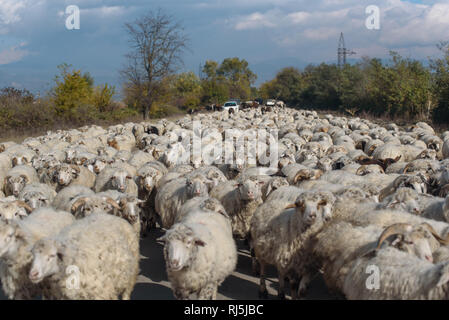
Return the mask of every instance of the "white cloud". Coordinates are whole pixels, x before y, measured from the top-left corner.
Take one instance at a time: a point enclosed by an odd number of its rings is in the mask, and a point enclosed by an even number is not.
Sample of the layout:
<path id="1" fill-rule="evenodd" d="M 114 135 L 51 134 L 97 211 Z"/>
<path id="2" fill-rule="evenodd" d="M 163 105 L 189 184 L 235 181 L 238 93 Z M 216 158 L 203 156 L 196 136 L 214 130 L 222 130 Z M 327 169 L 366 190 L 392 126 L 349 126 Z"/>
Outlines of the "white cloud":
<path id="1" fill-rule="evenodd" d="M 257 12 L 254 13 L 242 18 L 236 23 L 234 28 L 237 30 L 241 30 L 258 29 L 264 27 L 276 27 L 277 16 L 276 18 L 277 13 L 272 11 L 264 14 Z"/>
<path id="2" fill-rule="evenodd" d="M 4 65 L 19 61 L 24 57 L 30 53 L 26 50 L 20 49 L 26 46 L 26 45 L 25 41 L 16 46 L 14 46 L 2 51 L 0 51 L 0 65 Z"/>
<path id="3" fill-rule="evenodd" d="M 0 25 L 3 24 L 10 24 L 16 22 L 20 20 L 20 17 L 18 13 L 19 10 L 26 7 L 27 1 L 25 0 L 0 0 Z"/>

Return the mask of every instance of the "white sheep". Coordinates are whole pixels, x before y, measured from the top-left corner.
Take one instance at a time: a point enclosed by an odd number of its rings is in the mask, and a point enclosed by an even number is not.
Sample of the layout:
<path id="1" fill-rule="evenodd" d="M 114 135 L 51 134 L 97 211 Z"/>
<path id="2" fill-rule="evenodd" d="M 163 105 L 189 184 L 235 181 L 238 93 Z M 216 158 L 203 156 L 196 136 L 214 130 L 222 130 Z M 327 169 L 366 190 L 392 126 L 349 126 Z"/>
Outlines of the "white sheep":
<path id="1" fill-rule="evenodd" d="M 229 220 L 219 213 L 207 210 L 193 210 L 179 222 L 173 225 L 160 240 L 164 241 L 164 256 L 166 263 L 166 271 L 171 284 L 174 295 L 177 299 L 216 299 L 218 286 L 234 271 L 237 261 L 237 250 L 232 235 Z"/>
<path id="2" fill-rule="evenodd" d="M 29 274 L 30 281 L 36 284 L 42 282 L 44 296 L 49 299 L 89 300 L 98 299 L 108 300 L 121 298 L 122 299 L 129 300 L 135 284 L 139 270 L 139 245 L 138 238 L 131 225 L 123 219 L 108 214 L 98 213 L 76 221 L 62 230 L 55 236 L 39 240 L 34 245 L 32 250 L 33 258 Z M 73 276 L 77 277 L 74 283 L 70 282 Z"/>
<path id="3" fill-rule="evenodd" d="M 9 299 L 30 299 L 34 298 L 41 293 L 41 288 L 31 283 L 28 278 L 28 274 L 32 259 L 31 248 L 34 244 L 39 239 L 57 234 L 63 228 L 71 224 L 74 220 L 72 215 L 63 211 L 56 211 L 51 208 L 40 208 L 21 221 L 7 222 L 0 221 L 0 277 L 3 288 L 3 290 Z"/>
<path id="4" fill-rule="evenodd" d="M 180 178 L 170 181 L 159 188 L 155 200 L 155 209 L 161 220 L 162 227 L 167 229 L 172 226 L 176 218 L 177 213 L 181 206 L 188 200 L 194 197 L 207 196 L 210 186 L 213 182 L 210 181 L 203 176 L 200 174 L 186 178 Z"/>
<path id="5" fill-rule="evenodd" d="M 9 170 L 6 175 L 4 183 L 4 191 L 6 196 L 13 195 L 17 197 L 22 190 L 27 184 L 34 183 L 39 181 L 36 170 L 33 167 L 25 165 L 19 165 Z"/>

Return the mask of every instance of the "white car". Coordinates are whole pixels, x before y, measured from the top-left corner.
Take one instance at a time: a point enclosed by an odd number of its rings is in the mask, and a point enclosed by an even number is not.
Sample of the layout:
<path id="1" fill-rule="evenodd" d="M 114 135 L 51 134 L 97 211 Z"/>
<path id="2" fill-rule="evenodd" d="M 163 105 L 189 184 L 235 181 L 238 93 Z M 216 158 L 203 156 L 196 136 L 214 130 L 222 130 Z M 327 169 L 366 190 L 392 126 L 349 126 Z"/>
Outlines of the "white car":
<path id="1" fill-rule="evenodd" d="M 272 99 L 268 99 L 266 102 L 266 106 L 275 106 L 276 102 L 276 100 Z"/>
<path id="2" fill-rule="evenodd" d="M 233 108 L 234 112 L 239 111 L 240 105 L 238 105 L 236 101 L 229 101 L 224 103 L 223 108 L 224 111 L 228 111 Z"/>

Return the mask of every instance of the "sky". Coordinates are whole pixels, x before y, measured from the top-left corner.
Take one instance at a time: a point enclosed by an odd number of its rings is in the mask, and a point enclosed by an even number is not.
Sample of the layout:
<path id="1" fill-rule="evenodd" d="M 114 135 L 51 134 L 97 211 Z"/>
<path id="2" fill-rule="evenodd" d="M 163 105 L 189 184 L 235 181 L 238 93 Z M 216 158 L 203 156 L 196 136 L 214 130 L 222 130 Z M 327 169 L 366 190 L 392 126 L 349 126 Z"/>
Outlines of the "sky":
<path id="1" fill-rule="evenodd" d="M 184 26 L 184 31 L 189 38 L 190 51 L 184 54 L 184 66 L 182 71 L 191 71 L 198 73 L 200 64 L 208 60 L 222 61 L 225 57 L 237 57 L 247 59 L 252 70 L 258 75 L 257 85 L 272 78 L 281 67 L 294 66 L 301 68 L 310 63 L 335 62 L 340 31 L 344 33 L 346 46 L 357 53 L 350 60 L 355 61 L 365 56 L 387 59 L 389 50 L 394 50 L 407 57 L 423 60 L 441 55 L 436 46 L 440 41 L 449 41 L 449 0 L 432 1 L 368 0 L 165 0 L 0 0 L 0 87 L 9 86 L 28 89 L 35 93 L 45 94 L 51 87 L 59 64 L 70 63 L 74 68 L 90 72 L 97 84 L 106 82 L 121 88 L 120 70 L 125 65 L 129 44 L 124 24 L 133 21 L 147 12 L 159 8 L 171 15 Z M 66 29 L 66 6 L 75 5 L 80 8 L 80 30 L 70 30 Z M 366 14 L 366 8 L 373 5 L 379 8 L 379 29 L 367 29 L 366 22 L 371 13 Z"/>

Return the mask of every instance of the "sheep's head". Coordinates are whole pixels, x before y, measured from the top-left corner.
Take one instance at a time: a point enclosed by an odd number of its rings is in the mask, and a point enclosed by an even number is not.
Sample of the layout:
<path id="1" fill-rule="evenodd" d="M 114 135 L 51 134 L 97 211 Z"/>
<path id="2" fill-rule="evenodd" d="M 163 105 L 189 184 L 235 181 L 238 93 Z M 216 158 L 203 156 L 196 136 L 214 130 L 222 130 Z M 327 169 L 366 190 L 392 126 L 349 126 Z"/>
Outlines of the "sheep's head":
<path id="1" fill-rule="evenodd" d="M 103 197 L 94 196 L 90 197 L 80 197 L 72 204 L 71 208 L 71 212 L 75 217 L 80 218 L 90 215 L 94 213 L 107 213 L 114 214 L 115 210 L 119 210 L 121 209 L 119 205 L 113 199 L 108 197 Z"/>
<path id="2" fill-rule="evenodd" d="M 101 157 L 96 158 L 93 163 L 93 172 L 97 174 L 98 174 L 109 164 L 115 163 L 114 162 L 114 160 L 105 156 L 101 156 Z"/>
<path id="3" fill-rule="evenodd" d="M 415 158 L 418 159 L 425 159 L 436 160 L 437 158 L 437 151 L 433 149 L 427 149 L 423 151 Z"/>
<path id="4" fill-rule="evenodd" d="M 20 244 L 20 238 L 24 238 L 24 235 L 20 228 L 18 224 L 12 221 L 0 221 L 0 257 L 13 256 L 17 251 L 18 247 Z"/>
<path id="5" fill-rule="evenodd" d="M 29 164 L 30 160 L 25 156 L 15 155 L 12 159 L 12 165 L 13 167 L 21 165 L 25 165 Z"/>
<path id="6" fill-rule="evenodd" d="M 398 209 L 415 214 L 420 214 L 421 210 L 419 204 L 419 198 L 418 194 L 415 190 L 408 188 L 399 188 L 395 193 L 386 203 L 386 207 L 393 209 Z"/>
<path id="7" fill-rule="evenodd" d="M 213 181 L 211 181 L 200 175 L 195 175 L 197 176 L 192 176 L 187 178 L 186 181 L 186 186 L 187 198 L 190 199 L 194 197 L 208 196 L 209 187 L 208 184 L 213 184 Z"/>
<path id="8" fill-rule="evenodd" d="M 119 200 L 119 204 L 121 215 L 121 217 L 128 221 L 131 224 L 133 224 L 140 220 L 140 209 L 142 205 L 144 205 L 145 201 L 141 200 L 134 196 L 125 196 L 127 197 L 123 197 Z"/>
<path id="9" fill-rule="evenodd" d="M 25 175 L 22 175 L 18 176 L 9 176 L 5 178 L 5 183 L 7 187 L 10 191 L 15 197 L 18 197 L 20 193 L 23 189 L 28 183 L 29 181 L 28 177 Z"/>
<path id="10" fill-rule="evenodd" d="M 182 270 L 184 268 L 189 267 L 193 259 L 195 258 L 198 248 L 206 246 L 206 243 L 194 233 L 192 229 L 183 224 L 175 224 L 171 229 L 167 231 L 165 235 L 157 240 L 165 242 L 164 249 L 164 256 L 166 263 L 167 270 L 174 272 Z"/>
<path id="11" fill-rule="evenodd" d="M 316 180 L 320 178 L 323 173 L 324 172 L 318 169 L 300 169 L 296 174 L 293 179 L 293 184 L 297 184 L 303 181 L 308 180 Z"/>
<path id="12" fill-rule="evenodd" d="M 385 229 L 380 236 L 377 243 L 376 250 L 380 249 L 384 241 L 393 236 L 394 238 L 390 245 L 395 247 L 400 250 L 416 255 L 418 258 L 428 260 L 429 262 L 433 262 L 433 252 L 442 245 L 446 245 L 449 241 L 446 239 L 441 238 L 431 225 L 424 223 L 414 226 L 404 223 L 400 223 L 389 226 Z"/>
<path id="13" fill-rule="evenodd" d="M 50 201 L 47 196 L 43 195 L 41 192 L 31 191 L 33 192 L 30 192 L 22 193 L 19 199 L 23 201 L 33 209 L 36 209 L 42 207 L 46 207 L 50 205 Z"/>
<path id="14" fill-rule="evenodd" d="M 46 277 L 50 276 L 59 272 L 60 270 L 60 261 L 62 261 L 64 257 L 63 253 L 59 250 L 59 246 L 55 240 L 48 238 L 37 241 L 34 245 L 32 249 L 33 260 L 31 266 L 29 273 L 29 278 L 31 282 L 36 284 L 40 282 Z"/>
<path id="15" fill-rule="evenodd" d="M 274 191 L 278 189 L 283 186 L 288 186 L 289 184 L 287 180 L 285 178 L 281 177 L 273 177 L 269 182 L 262 186 L 262 190 L 264 197 L 265 198 L 266 198 Z"/>
<path id="16" fill-rule="evenodd" d="M 362 176 L 373 173 L 378 173 L 383 174 L 385 173 L 383 168 L 380 166 L 376 164 L 372 164 L 374 165 L 363 165 L 358 168 L 356 172 L 357 175 Z"/>
<path id="17" fill-rule="evenodd" d="M 128 184 L 128 180 L 132 180 L 132 176 L 126 172 L 127 171 L 121 169 L 117 169 L 112 175 L 110 179 L 110 182 L 113 189 L 123 193 L 125 193 L 127 189 Z"/>
<path id="18" fill-rule="evenodd" d="M 151 192 L 156 185 L 158 181 L 162 178 L 162 174 L 159 170 L 149 167 L 144 173 L 138 174 L 137 178 L 137 182 L 140 189 L 145 190 L 149 193 Z"/>
<path id="19" fill-rule="evenodd" d="M 239 195 L 240 195 L 240 199 L 244 201 L 253 201 L 261 199 L 262 195 L 261 187 L 266 183 L 262 181 L 257 181 L 252 179 L 248 179 L 241 183 L 237 184 Z"/>
<path id="20" fill-rule="evenodd" d="M 59 166 L 55 173 L 58 184 L 62 186 L 66 186 L 70 184 L 73 180 L 77 179 L 80 173 L 80 169 L 78 166 L 74 165 L 62 164 L 64 165 Z"/>
<path id="21" fill-rule="evenodd" d="M 296 200 L 294 204 L 286 206 L 286 209 L 295 208 L 296 212 L 300 215 L 305 227 L 309 227 L 315 224 L 320 224 L 324 221 L 330 219 L 331 217 L 332 206 L 336 198 L 330 193 L 326 192 L 305 192 L 299 195 Z"/>
<path id="22" fill-rule="evenodd" d="M 324 172 L 327 172 L 332 170 L 332 166 L 333 162 L 331 158 L 327 157 L 326 157 L 319 159 L 319 160 L 317 164 L 317 169 L 318 169 Z"/>

